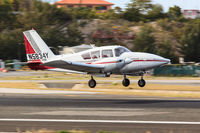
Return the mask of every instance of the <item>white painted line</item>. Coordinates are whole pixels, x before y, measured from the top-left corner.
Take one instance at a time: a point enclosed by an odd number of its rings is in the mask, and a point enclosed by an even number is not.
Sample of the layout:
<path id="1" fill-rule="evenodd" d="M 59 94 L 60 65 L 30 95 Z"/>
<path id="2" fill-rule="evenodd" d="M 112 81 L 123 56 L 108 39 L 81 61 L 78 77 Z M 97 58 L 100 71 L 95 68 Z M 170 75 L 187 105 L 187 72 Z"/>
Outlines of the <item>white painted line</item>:
<path id="1" fill-rule="evenodd" d="M 62 122 L 67 123 L 71 122 L 84 123 L 119 123 L 136 124 L 169 124 L 186 125 L 200 125 L 200 122 L 194 122 L 178 121 L 137 121 L 121 120 L 73 120 L 51 119 L 0 119 L 0 121 L 15 122 Z"/>

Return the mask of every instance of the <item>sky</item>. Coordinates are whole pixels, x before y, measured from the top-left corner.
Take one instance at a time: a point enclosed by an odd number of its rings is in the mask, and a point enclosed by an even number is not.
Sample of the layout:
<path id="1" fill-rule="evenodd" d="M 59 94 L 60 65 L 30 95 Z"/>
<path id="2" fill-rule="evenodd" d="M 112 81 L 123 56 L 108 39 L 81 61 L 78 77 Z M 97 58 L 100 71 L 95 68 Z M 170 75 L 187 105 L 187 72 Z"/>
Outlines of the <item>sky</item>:
<path id="1" fill-rule="evenodd" d="M 177 5 L 183 9 L 200 9 L 200 0 L 152 0 L 153 3 L 160 4 L 163 6 L 165 12 L 167 12 L 169 8 L 170 7 L 176 5 Z M 118 6 L 122 8 L 125 8 L 128 2 L 129 4 L 130 0 L 105 0 L 111 2 L 115 4 L 115 6 Z"/>

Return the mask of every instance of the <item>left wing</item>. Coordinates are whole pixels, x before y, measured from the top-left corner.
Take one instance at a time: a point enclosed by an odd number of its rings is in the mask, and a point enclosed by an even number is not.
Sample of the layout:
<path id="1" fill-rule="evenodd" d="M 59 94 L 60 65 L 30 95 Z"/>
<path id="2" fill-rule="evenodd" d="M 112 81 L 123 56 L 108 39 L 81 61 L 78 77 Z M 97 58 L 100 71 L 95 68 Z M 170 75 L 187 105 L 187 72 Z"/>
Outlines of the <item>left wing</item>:
<path id="1" fill-rule="evenodd" d="M 52 61 L 46 62 L 40 65 L 47 66 L 57 68 L 72 70 L 77 71 L 83 72 L 94 73 L 102 73 L 103 69 L 104 69 L 104 65 L 102 64 L 97 64 L 99 65 L 93 64 L 89 64 L 78 62 L 69 61 L 63 60 L 54 60 L 56 61 Z"/>

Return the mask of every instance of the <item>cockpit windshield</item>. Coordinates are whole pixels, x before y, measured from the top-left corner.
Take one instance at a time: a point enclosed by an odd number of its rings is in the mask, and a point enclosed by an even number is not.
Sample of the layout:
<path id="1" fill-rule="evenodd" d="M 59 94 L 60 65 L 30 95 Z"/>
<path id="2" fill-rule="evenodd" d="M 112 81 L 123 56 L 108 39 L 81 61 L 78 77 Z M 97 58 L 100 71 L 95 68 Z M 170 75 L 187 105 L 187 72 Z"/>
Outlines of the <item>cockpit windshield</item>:
<path id="1" fill-rule="evenodd" d="M 124 47 L 119 47 L 115 49 L 115 56 L 117 57 L 121 55 L 122 53 L 127 52 L 132 52 L 130 50 Z"/>

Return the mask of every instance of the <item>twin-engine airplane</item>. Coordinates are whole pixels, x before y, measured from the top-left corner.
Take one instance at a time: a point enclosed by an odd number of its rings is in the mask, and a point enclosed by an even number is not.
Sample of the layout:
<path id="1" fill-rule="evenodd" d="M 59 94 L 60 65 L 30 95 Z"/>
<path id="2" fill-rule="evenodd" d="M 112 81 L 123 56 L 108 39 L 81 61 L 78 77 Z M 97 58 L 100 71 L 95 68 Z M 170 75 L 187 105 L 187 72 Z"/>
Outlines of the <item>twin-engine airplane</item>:
<path id="1" fill-rule="evenodd" d="M 96 47 L 91 49 L 76 53 L 64 55 L 55 55 L 41 38 L 35 30 L 24 31 L 24 38 L 27 57 L 28 63 L 27 61 L 29 67 L 34 70 L 49 70 L 67 72 L 77 73 L 90 74 L 91 78 L 88 83 L 89 87 L 93 89 L 96 85 L 96 82 L 93 77 L 95 75 L 103 75 L 108 78 L 112 74 L 123 75 L 124 77 L 122 83 L 125 87 L 129 86 L 130 82 L 126 75 L 135 75 L 135 73 L 140 73 L 141 78 L 138 82 L 139 87 L 144 87 L 146 83 L 143 78 L 143 74 L 148 70 L 170 63 L 170 60 L 157 55 L 147 53 L 137 52 L 132 52 L 126 48 L 121 46 L 110 46 Z"/>

